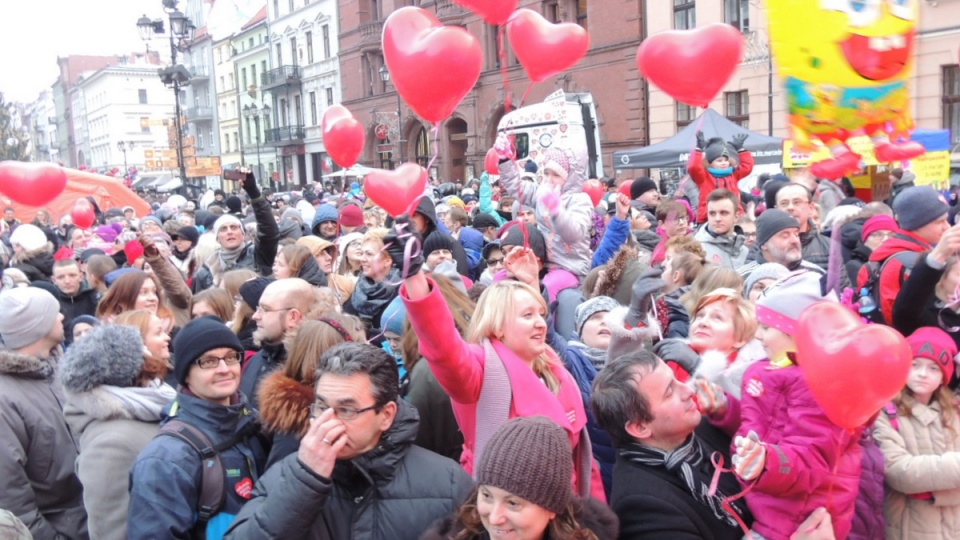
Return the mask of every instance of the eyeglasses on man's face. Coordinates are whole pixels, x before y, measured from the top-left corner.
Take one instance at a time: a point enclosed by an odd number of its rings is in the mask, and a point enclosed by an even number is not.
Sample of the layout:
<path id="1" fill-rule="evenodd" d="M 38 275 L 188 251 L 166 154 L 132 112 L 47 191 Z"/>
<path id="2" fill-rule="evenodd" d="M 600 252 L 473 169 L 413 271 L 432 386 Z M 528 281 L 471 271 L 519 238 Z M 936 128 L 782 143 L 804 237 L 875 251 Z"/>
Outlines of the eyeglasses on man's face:
<path id="1" fill-rule="evenodd" d="M 201 356 L 200 358 L 196 360 L 196 364 L 202 369 L 214 369 L 219 365 L 222 360 L 227 366 L 233 366 L 240 363 L 240 358 L 238 353 L 234 352 L 231 352 L 221 357 L 210 355 Z"/>
<path id="2" fill-rule="evenodd" d="M 292 307 L 280 308 L 274 308 L 264 307 L 259 304 L 254 313 L 262 315 L 268 313 L 283 312 L 291 310 L 296 308 Z"/>
<path id="3" fill-rule="evenodd" d="M 378 405 L 374 405 L 366 408 L 359 409 L 349 406 L 339 406 L 333 407 L 334 413 L 341 421 L 350 421 L 355 419 L 361 414 L 370 411 L 378 411 L 383 407 Z M 311 417 L 317 417 L 324 413 L 326 410 L 331 408 L 324 401 L 316 400 L 310 407 L 310 411 Z"/>

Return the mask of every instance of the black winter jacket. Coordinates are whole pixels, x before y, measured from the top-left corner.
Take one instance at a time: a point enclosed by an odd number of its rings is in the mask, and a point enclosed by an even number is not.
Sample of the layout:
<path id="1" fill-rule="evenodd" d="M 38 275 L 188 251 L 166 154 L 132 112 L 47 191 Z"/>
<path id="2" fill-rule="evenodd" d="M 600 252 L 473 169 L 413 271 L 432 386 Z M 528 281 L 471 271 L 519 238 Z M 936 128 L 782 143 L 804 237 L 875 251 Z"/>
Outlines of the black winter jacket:
<path id="1" fill-rule="evenodd" d="M 263 276 L 270 276 L 272 272 L 272 266 L 277 252 L 280 236 L 278 225 L 274 217 L 269 203 L 263 196 L 252 201 L 255 216 L 257 224 L 257 237 L 255 242 L 245 244 L 241 253 L 234 266 L 230 268 L 220 268 L 218 253 L 214 253 L 197 271 L 191 284 L 191 289 L 194 294 L 219 284 L 223 273 L 230 270 L 241 268 L 248 268 Z"/>

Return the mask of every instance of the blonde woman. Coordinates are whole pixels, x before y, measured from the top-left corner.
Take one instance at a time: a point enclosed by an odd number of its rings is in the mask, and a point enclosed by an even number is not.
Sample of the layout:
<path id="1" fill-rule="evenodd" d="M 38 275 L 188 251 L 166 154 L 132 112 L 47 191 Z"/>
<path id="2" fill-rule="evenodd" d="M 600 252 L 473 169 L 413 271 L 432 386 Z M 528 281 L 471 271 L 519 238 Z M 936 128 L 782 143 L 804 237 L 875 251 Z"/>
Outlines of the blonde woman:
<path id="1" fill-rule="evenodd" d="M 384 249 L 384 239 L 388 229 L 374 229 L 362 235 L 361 244 L 361 275 L 352 294 L 343 307 L 345 313 L 355 315 L 361 318 L 366 326 L 368 334 L 372 336 L 380 334 L 382 313 L 393 299 L 397 296 L 400 280 L 400 273 L 393 265 L 391 257 Z"/>

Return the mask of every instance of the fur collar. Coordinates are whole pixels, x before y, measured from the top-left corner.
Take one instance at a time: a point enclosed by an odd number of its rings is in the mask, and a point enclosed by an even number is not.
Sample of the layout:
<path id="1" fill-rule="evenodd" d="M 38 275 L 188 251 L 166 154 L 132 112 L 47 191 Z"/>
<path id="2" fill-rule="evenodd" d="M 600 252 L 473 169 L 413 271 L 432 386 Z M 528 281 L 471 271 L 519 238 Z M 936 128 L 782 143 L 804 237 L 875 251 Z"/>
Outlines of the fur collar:
<path id="1" fill-rule="evenodd" d="M 16 253 L 11 260 L 11 264 L 20 264 L 31 260 L 32 259 L 53 253 L 53 243 L 48 242 L 43 246 L 33 250 L 25 251 L 18 255 Z"/>
<path id="2" fill-rule="evenodd" d="M 51 377 L 55 370 L 55 358 L 45 359 L 34 356 L 30 356 L 18 353 L 8 349 L 0 349 L 0 373 L 17 376 L 42 379 Z"/>
<path id="3" fill-rule="evenodd" d="M 260 418 L 266 430 L 273 433 L 290 433 L 301 435 L 305 432 L 309 424 L 309 414 L 308 407 L 314 402 L 314 393 L 312 388 L 286 376 L 282 371 L 275 371 L 263 379 L 258 392 L 260 411 Z"/>
<path id="4" fill-rule="evenodd" d="M 718 351 L 706 351 L 701 354 L 701 363 L 692 375 L 696 377 L 703 377 L 717 384 L 732 395 L 740 399 L 743 377 L 747 368 L 754 363 L 767 357 L 762 345 L 757 339 L 750 341 L 741 348 L 732 362 L 722 353 Z"/>

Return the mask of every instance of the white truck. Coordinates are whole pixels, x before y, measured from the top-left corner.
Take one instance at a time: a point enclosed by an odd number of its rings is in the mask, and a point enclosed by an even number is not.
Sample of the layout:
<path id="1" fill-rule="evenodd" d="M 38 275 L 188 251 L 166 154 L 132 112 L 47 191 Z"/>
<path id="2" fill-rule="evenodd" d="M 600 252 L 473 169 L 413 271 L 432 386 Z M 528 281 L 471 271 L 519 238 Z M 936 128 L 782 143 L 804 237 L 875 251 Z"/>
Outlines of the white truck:
<path id="1" fill-rule="evenodd" d="M 587 175 L 586 179 L 603 177 L 603 171 L 599 129 L 594 101 L 591 93 L 566 93 L 561 89 L 548 96 L 542 103 L 525 106 L 509 112 L 499 122 L 497 131 L 516 136 L 516 158 L 520 161 L 533 159 L 538 165 L 542 165 L 539 158 L 543 150 L 558 144 L 574 151 L 574 155 L 581 156 L 586 160 L 585 169 Z"/>

